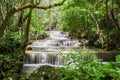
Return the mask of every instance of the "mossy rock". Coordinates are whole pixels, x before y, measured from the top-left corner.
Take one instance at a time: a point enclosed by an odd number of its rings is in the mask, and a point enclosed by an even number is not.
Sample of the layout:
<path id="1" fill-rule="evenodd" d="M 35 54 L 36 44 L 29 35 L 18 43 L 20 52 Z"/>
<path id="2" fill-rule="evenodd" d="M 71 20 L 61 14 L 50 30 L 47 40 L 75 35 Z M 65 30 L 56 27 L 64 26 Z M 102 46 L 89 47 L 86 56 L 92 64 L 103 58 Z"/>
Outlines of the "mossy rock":
<path id="1" fill-rule="evenodd" d="M 85 80 L 86 79 L 82 78 L 76 74 L 72 71 L 70 71 L 66 69 L 63 67 L 55 67 L 47 65 L 43 65 L 45 66 L 42 66 L 36 70 L 32 73 L 30 75 L 28 80 L 63 80 L 61 79 L 68 80 L 74 80 L 74 76 L 75 77 L 81 80 Z"/>
<path id="2" fill-rule="evenodd" d="M 62 76 L 61 77 L 60 72 L 61 74 L 60 69 L 65 69 L 63 68 L 59 68 L 47 65 L 43 65 L 45 66 L 42 66 L 36 70 L 32 73 L 30 75 L 29 80 L 61 80 Z"/>

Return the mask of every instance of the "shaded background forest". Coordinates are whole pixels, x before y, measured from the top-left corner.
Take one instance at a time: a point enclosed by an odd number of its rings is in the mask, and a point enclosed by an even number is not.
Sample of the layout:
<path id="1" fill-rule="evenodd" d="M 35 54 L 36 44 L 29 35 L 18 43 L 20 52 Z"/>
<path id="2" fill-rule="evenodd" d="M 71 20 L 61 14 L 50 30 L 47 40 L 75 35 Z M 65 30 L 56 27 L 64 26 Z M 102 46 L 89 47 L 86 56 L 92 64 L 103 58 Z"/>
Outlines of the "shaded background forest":
<path id="1" fill-rule="evenodd" d="M 119 35 L 120 31 L 119 20 L 120 15 L 119 12 L 120 3 L 119 0 L 114 1 L 112 0 L 104 0 L 106 1 L 100 0 L 95 0 L 91 1 L 83 0 L 84 1 L 78 0 L 68 0 L 70 1 L 66 1 L 64 5 L 61 7 L 57 7 L 47 10 L 42 10 L 44 9 L 38 10 L 40 9 L 35 9 L 32 11 L 30 25 L 30 39 L 37 39 L 38 35 L 44 33 L 45 30 L 51 30 L 56 28 L 64 31 L 68 31 L 71 37 L 71 38 L 75 38 L 80 39 L 84 38 L 89 40 L 89 45 L 92 46 L 99 47 L 99 48 L 114 49 L 119 48 Z M 29 9 L 25 9 L 17 13 L 5 24 L 6 28 L 4 29 L 5 33 L 6 33 L 10 31 L 15 32 L 19 32 L 19 33 L 21 36 L 25 34 L 25 27 L 27 24 L 27 20 L 29 12 Z M 9 13 L 10 9 L 14 7 L 15 6 L 20 6 L 29 3 L 29 1 L 25 0 L 27 1 L 19 0 L 21 1 L 14 0 L 16 1 L 6 0 L 2 0 L 0 4 L 1 5 L 0 12 L 0 19 L 1 19 L 0 23 L 2 24 L 3 20 L 5 19 L 7 14 Z M 42 5 L 46 6 L 56 2 L 58 2 L 53 0 L 49 1 L 45 1 L 37 0 L 33 3 L 41 1 L 40 5 Z M 3 31 L 2 29 L 1 27 L 1 31 Z"/>

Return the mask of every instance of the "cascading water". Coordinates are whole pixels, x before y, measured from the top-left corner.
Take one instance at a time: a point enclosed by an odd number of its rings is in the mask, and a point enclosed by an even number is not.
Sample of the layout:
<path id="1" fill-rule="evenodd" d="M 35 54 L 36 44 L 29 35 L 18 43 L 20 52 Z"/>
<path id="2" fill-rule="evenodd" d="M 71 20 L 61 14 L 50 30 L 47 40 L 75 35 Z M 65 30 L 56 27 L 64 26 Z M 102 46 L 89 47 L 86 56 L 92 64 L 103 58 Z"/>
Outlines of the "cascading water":
<path id="1" fill-rule="evenodd" d="M 60 56 L 56 54 L 51 53 L 51 54 L 42 53 L 39 53 L 35 54 L 25 54 L 24 63 L 27 64 L 46 64 L 59 65 L 63 65 L 65 63 L 61 56 Z"/>
<path id="2" fill-rule="evenodd" d="M 34 42 L 30 45 L 27 46 L 32 49 L 33 52 L 32 53 L 28 52 L 27 51 L 24 57 L 24 67 L 29 67 L 27 66 L 31 67 L 33 66 L 37 68 L 38 67 L 42 65 L 47 65 L 58 66 L 62 66 L 66 63 L 63 59 L 59 54 L 61 53 L 59 52 L 65 53 L 69 53 L 69 50 L 70 52 L 73 48 L 78 47 L 82 44 L 79 41 L 75 40 L 70 40 L 68 37 L 68 32 L 52 31 L 46 31 L 48 32 L 45 32 L 49 34 L 49 38 L 42 40 L 38 40 Z"/>

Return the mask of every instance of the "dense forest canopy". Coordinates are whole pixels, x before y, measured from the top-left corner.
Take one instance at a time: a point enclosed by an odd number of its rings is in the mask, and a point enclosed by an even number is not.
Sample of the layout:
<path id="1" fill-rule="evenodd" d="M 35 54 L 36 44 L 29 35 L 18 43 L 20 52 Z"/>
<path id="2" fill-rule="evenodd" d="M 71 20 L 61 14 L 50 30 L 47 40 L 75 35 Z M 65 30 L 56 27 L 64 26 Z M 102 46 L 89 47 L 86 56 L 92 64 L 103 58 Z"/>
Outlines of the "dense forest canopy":
<path id="1" fill-rule="evenodd" d="M 111 47 L 112 48 L 118 47 L 120 46 L 116 44 L 119 44 L 119 36 L 118 36 L 120 32 L 119 19 L 119 6 L 120 8 L 119 0 L 114 1 L 112 0 L 104 0 L 106 1 L 100 0 L 90 0 L 92 1 L 84 0 L 68 0 L 70 1 L 66 1 L 66 4 L 62 6 L 62 10 L 61 12 L 62 16 L 63 16 L 61 21 L 63 29 L 69 31 L 70 35 L 75 38 L 75 37 L 80 38 L 85 38 L 90 40 L 90 45 L 93 45 L 97 47 L 107 48 Z"/>
<path id="2" fill-rule="evenodd" d="M 26 1 L 22 1 L 24 0 L 18 1 L 12 1 L 8 0 L 8 1 L 3 0 L 1 3 L 1 28 L 0 32 L 1 34 L 0 35 L 2 35 L 4 31 L 8 28 L 10 28 L 6 26 L 10 24 L 6 24 L 7 22 L 11 23 L 12 29 L 13 27 L 15 28 L 19 30 L 20 30 L 20 25 L 21 27 L 25 26 L 23 22 L 25 22 L 29 16 L 28 13 L 30 14 L 28 7 L 29 8 L 34 9 L 31 15 L 32 19 L 30 19 L 30 26 L 34 26 L 29 28 L 36 30 L 34 31 L 38 30 L 40 30 L 36 32 L 39 32 L 43 30 L 49 26 L 56 25 L 58 25 L 58 28 L 68 31 L 69 31 L 71 37 L 77 38 L 79 39 L 84 38 L 89 39 L 89 45 L 95 46 L 97 47 L 108 48 L 113 46 L 115 48 L 119 47 L 119 45 L 115 46 L 117 42 L 118 44 L 119 40 L 120 39 L 117 39 L 120 31 L 119 20 L 119 9 L 120 3 L 119 5 L 119 0 L 114 1 L 112 0 L 105 0 L 107 1 L 99 0 L 95 0 L 91 1 L 85 0 L 71 0 L 65 2 L 65 1 L 66 0 L 60 1 L 62 0 L 54 1 L 55 0 L 47 1 L 40 0 Z M 66 3 L 61 7 L 56 9 L 55 8 L 51 9 L 50 8 L 58 6 L 61 6 L 64 2 Z M 94 37 L 97 39 L 93 40 L 92 41 L 92 37 Z M 11 20 L 11 18 L 14 18 L 14 16 L 16 20 Z M 46 12 L 42 10 L 50 9 L 46 11 Z M 57 16 L 55 13 L 58 11 Z M 45 17 L 45 16 L 49 17 L 48 19 L 46 18 Z M 2 10 L 2 9 L 6 9 L 6 11 L 4 10 Z M 28 35 L 29 34 L 28 32 L 30 31 L 27 31 Z M 25 31 L 26 37 L 27 35 Z M 33 27 L 36 27 L 36 29 L 34 28 Z M 116 40 L 118 40 L 118 41 L 114 41 Z M 57 17 L 59 18 L 54 18 Z M 28 30 L 30 29 L 25 29 Z M 39 18 L 38 16 L 39 14 Z"/>

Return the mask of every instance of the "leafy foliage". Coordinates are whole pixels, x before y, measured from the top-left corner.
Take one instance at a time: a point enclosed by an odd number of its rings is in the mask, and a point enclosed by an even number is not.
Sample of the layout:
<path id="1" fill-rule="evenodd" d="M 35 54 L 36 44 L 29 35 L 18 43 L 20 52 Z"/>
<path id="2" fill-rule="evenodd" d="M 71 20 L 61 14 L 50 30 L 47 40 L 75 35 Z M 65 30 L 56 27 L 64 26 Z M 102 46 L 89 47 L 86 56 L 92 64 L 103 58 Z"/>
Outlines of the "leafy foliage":
<path id="1" fill-rule="evenodd" d="M 0 40 L 1 44 L 0 42 L 0 60 L 1 58 L 0 63 L 0 74 L 1 78 L 0 76 L 1 80 L 3 75 L 4 78 L 12 77 L 13 73 L 15 76 L 13 76 L 13 78 L 14 80 L 19 78 L 14 78 L 18 75 L 15 75 L 20 72 L 18 71 L 22 71 L 20 69 L 23 64 L 21 61 L 23 60 L 20 60 L 24 57 L 22 57 L 23 55 L 22 51 L 23 47 L 23 42 L 24 40 L 20 36 L 18 32 L 9 32 L 5 34 Z M 1 74 L 2 72 L 2 76 Z"/>
<path id="2" fill-rule="evenodd" d="M 78 51 L 80 52 L 77 52 L 77 54 L 72 54 L 66 55 L 68 56 L 64 58 L 69 61 L 68 62 L 66 69 L 63 71 L 62 71 L 61 75 L 65 75 L 64 76 L 62 80 L 109 80 L 107 79 L 111 80 L 111 79 L 115 80 L 120 79 L 120 72 L 119 74 L 120 69 L 117 65 L 117 67 L 113 64 L 115 63 L 109 62 L 104 64 L 100 62 L 101 61 L 97 59 L 94 54 L 86 53 L 82 51 Z"/>
<path id="3" fill-rule="evenodd" d="M 120 55 L 117 55 L 116 57 L 116 61 L 119 62 L 120 62 Z"/>
<path id="4" fill-rule="evenodd" d="M 61 12 L 59 16 L 60 16 L 61 23 L 60 23 L 63 30 L 69 31 L 71 37 L 80 39 L 83 38 L 89 39 L 90 43 L 94 44 L 91 46 L 98 46 L 101 44 L 101 40 L 100 36 L 102 36 L 105 47 L 109 47 L 110 49 L 119 48 L 120 46 L 120 41 L 119 36 L 120 32 L 119 28 L 120 28 L 119 24 L 120 20 L 120 11 L 119 9 L 120 5 L 120 1 L 118 0 L 112 1 L 114 0 L 109 0 L 108 4 L 106 1 L 102 0 L 67 0 L 63 6 L 61 8 Z M 120 79 L 120 75 L 119 73 L 120 69 L 117 67 L 112 63 L 103 64 L 98 61 L 95 57 L 84 53 L 84 55 L 79 52 L 78 53 L 80 54 L 74 54 L 68 55 L 66 59 L 69 60 L 66 70 L 63 70 L 61 75 L 63 76 L 63 80 L 79 80 L 83 79 L 90 80 L 111 79 Z M 10 74 L 14 73 L 19 72 L 19 68 L 21 65 L 21 58 L 18 58 L 22 55 L 23 57 L 23 53 L 20 52 L 23 48 L 23 43 L 24 41 L 17 31 L 19 31 L 17 29 L 16 24 L 18 24 L 19 17 L 21 17 L 19 13 L 13 17 L 11 18 L 9 23 L 6 23 L 6 31 L 2 38 L 0 38 L 0 60 L 1 58 L 0 65 L 0 69 L 1 69 L 2 66 L 2 70 L 0 70 L 1 75 L 3 69 L 3 71 L 8 75 L 5 77 L 13 76 Z M 44 16 L 42 10 L 40 12 L 36 10 L 32 13 L 32 19 L 30 27 L 30 39 L 41 38 L 47 37 L 47 36 L 44 32 L 44 30 L 49 30 L 44 28 L 53 27 L 49 29 L 54 29 L 54 26 L 56 26 L 57 21 L 59 21 L 57 17 L 56 19 L 54 15 L 54 10 L 50 9 L 45 14 Z M 27 0 L 0 0 L 4 3 L 3 10 L 4 18 L 8 12 L 13 6 L 18 5 L 16 6 L 30 2 Z M 24 17 L 28 15 L 28 9 L 27 9 L 23 11 L 24 13 L 22 17 Z M 21 28 L 24 30 L 24 26 L 26 26 L 26 20 L 25 23 L 21 23 L 23 24 Z M 119 56 L 117 56 L 115 60 L 119 62 Z M 36 38 L 35 34 L 42 34 Z M 103 35 L 99 35 L 95 36 L 96 34 L 97 33 L 101 34 Z M 53 0 L 50 2 L 58 2 L 54 0 Z M 51 24 L 51 22 L 55 23 L 55 25 Z M 88 60 L 88 56 L 92 56 L 91 57 Z M 51 20 L 51 13 L 53 18 Z M 15 31 L 17 32 L 8 32 L 10 31 Z M 81 56 L 85 56 L 83 57 L 81 59 Z M 45 19 L 44 18 L 46 15 Z"/>
<path id="5" fill-rule="evenodd" d="M 89 40 L 89 45 L 92 46 L 100 47 L 103 44 L 104 47 L 110 49 L 118 48 L 119 45 L 117 45 L 118 43 L 120 44 L 118 41 L 120 41 L 120 39 L 118 39 L 119 31 L 117 30 L 119 30 L 116 24 L 118 23 L 119 25 L 119 11 L 118 7 L 119 7 L 118 1 L 107 1 L 109 2 L 98 0 L 68 0 L 61 8 L 61 28 L 69 32 L 71 37 L 73 38 L 77 38 L 79 39 L 84 38 Z M 93 36 L 97 34 L 98 34 L 98 38 L 95 37 Z M 114 16 L 116 20 L 114 22 Z"/>
<path id="6" fill-rule="evenodd" d="M 6 53 L 10 53 L 14 52 L 18 51 L 17 52 L 23 48 L 23 43 L 24 39 L 23 41 L 22 37 L 20 37 L 18 32 L 9 32 L 5 34 L 0 40 L 1 44 L 0 42 L 0 52 L 1 50 L 0 54 Z"/>

